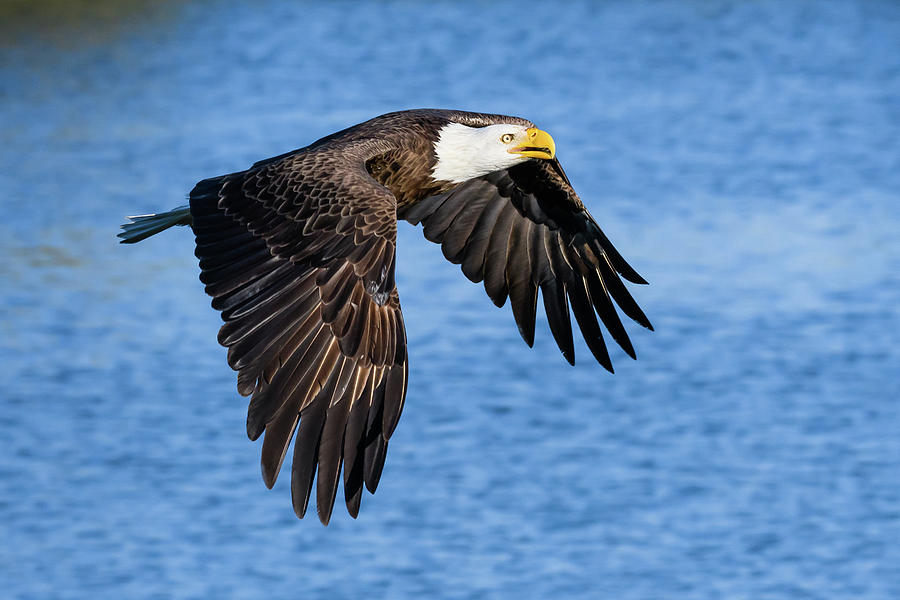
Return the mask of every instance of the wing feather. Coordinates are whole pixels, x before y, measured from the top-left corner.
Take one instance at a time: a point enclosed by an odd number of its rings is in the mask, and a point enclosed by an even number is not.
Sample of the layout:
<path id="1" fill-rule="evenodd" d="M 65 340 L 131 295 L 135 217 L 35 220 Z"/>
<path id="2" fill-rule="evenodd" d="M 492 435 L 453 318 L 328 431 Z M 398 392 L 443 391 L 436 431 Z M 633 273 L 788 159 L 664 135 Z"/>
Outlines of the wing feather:
<path id="1" fill-rule="evenodd" d="M 343 454 L 343 438 L 352 399 L 348 397 L 348 389 L 356 372 L 352 359 L 344 358 L 340 367 L 332 373 L 333 385 L 326 386 L 320 393 L 318 401 L 328 404 L 325 423 L 319 445 L 317 495 L 317 509 L 320 520 L 327 525 L 330 519 L 335 498 Z"/>
<path id="2" fill-rule="evenodd" d="M 344 439 L 344 479 L 345 502 L 349 512 L 354 519 L 358 515 L 361 499 L 361 493 L 364 485 L 363 462 L 367 416 L 372 402 L 373 386 L 374 382 L 380 379 L 380 368 L 373 368 L 366 371 L 361 375 L 364 379 L 362 388 L 350 409 Z"/>
<path id="3" fill-rule="evenodd" d="M 374 390 L 371 405 L 369 409 L 367 424 L 367 433 L 365 439 L 364 462 L 363 460 L 365 487 L 372 493 L 376 491 L 383 467 L 386 454 L 387 442 L 383 434 L 383 421 L 386 378 L 383 377 Z"/>
<path id="4" fill-rule="evenodd" d="M 467 241 L 462 262 L 462 270 L 466 277 L 476 283 L 482 281 L 485 255 L 495 224 L 504 206 L 503 202 L 492 202 L 487 204 L 481 213 L 472 233 Z"/>
<path id="5" fill-rule="evenodd" d="M 501 307 L 505 304 L 508 292 L 506 281 L 506 268 L 510 253 L 509 242 L 514 222 L 518 217 L 516 210 L 511 204 L 504 204 L 490 235 L 484 261 L 484 286 L 487 293 L 496 306 Z"/>
<path id="6" fill-rule="evenodd" d="M 531 229 L 535 225 L 529 221 L 518 220 L 514 223 L 509 240 L 509 255 L 506 266 L 506 277 L 512 311 L 521 336 L 529 347 L 533 346 L 535 330 L 537 296 L 538 288 L 532 280 L 530 260 L 530 241 Z"/>

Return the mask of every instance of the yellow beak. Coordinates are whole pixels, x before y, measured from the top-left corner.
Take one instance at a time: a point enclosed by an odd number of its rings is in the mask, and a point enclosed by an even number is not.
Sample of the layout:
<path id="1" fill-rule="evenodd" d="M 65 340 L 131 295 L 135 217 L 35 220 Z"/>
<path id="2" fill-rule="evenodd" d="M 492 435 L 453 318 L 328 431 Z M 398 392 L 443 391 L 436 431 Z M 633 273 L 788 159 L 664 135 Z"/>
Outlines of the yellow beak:
<path id="1" fill-rule="evenodd" d="M 509 153 L 515 153 L 523 156 L 544 159 L 552 159 L 555 155 L 555 144 L 553 138 L 545 131 L 533 127 L 526 130 L 526 136 L 521 144 L 508 150 Z"/>

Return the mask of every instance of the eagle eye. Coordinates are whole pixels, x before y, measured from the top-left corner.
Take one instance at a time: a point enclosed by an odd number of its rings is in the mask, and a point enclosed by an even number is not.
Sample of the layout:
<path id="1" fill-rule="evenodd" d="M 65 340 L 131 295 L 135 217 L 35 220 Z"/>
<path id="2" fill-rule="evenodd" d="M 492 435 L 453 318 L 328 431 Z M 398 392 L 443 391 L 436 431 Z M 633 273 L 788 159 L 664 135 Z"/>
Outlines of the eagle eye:
<path id="1" fill-rule="evenodd" d="M 505 134 L 504 134 L 500 137 L 500 141 L 504 144 L 508 144 L 512 142 L 514 138 L 513 134 L 507 133 Z"/>

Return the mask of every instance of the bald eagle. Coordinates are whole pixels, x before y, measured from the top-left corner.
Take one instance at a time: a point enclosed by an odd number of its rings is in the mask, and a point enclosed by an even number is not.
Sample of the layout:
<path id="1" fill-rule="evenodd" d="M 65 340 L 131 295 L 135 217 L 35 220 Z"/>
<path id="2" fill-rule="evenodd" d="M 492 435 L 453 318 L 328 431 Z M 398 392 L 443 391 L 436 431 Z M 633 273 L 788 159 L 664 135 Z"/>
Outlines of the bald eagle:
<path id="1" fill-rule="evenodd" d="M 395 279 L 397 220 L 423 225 L 425 238 L 441 245 L 444 256 L 474 282 L 482 282 L 490 299 L 499 307 L 509 298 L 515 322 L 526 344 L 533 346 L 539 291 L 551 332 L 566 361 L 575 364 L 569 306 L 594 358 L 611 373 L 613 369 L 597 319 L 630 357 L 636 354 L 614 306 L 647 329 L 653 328 L 620 279 L 643 285 L 646 281 L 623 259 L 582 204 L 556 157 L 553 138 L 527 120 L 515 117 L 424 108 L 386 114 L 330 135 L 300 149 L 258 162 L 247 170 L 203 180 L 189 194 L 189 205 L 164 213 L 131 217 L 119 235 L 123 243 L 135 243 L 174 225 L 189 225 L 194 231 L 203 284 L 224 322 L 217 339 L 228 349 L 227 362 L 237 373 L 237 392 L 250 397 L 246 433 L 254 441 L 265 431 L 261 454 L 262 476 L 269 489 L 273 486 L 296 428 L 291 478 L 293 509 L 300 519 L 306 513 L 315 474 L 318 518 L 328 525 L 342 469 L 345 501 L 350 515 L 357 517 L 363 485 L 373 494 L 380 479 L 388 445 L 404 404 L 408 377 L 406 336 Z"/>

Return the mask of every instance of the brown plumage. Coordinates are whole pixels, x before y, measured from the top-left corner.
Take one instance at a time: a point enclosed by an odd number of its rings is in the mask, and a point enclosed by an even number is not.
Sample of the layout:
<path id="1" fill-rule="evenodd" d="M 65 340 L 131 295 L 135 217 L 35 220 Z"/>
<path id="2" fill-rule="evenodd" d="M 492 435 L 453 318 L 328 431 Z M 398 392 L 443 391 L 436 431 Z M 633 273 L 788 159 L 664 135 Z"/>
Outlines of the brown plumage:
<path id="1" fill-rule="evenodd" d="M 441 245 L 444 255 L 474 282 L 483 281 L 487 294 L 498 307 L 509 299 L 521 336 L 532 346 L 539 294 L 553 335 L 567 361 L 575 363 L 569 307 L 596 361 L 613 371 L 597 318 L 631 358 L 635 353 L 614 306 L 648 329 L 651 325 L 620 279 L 646 283 L 621 257 L 584 207 L 556 159 L 512 157 L 516 164 L 458 182 L 439 178 L 437 145 L 449 123 L 464 125 L 462 139 L 472 131 L 499 124 L 532 129 L 534 124 L 519 118 L 439 110 L 417 110 L 388 114 L 323 138 L 310 146 L 254 164 L 249 170 L 200 181 L 190 194 L 190 208 L 135 218 L 120 235 L 125 243 L 138 241 L 172 225 L 192 225 L 203 284 L 224 321 L 218 341 L 228 348 L 228 364 L 238 372 L 238 392 L 250 396 L 246 431 L 254 441 L 265 431 L 261 459 L 265 485 L 273 486 L 296 428 L 291 483 L 294 510 L 300 518 L 305 514 L 315 478 L 318 517 L 328 524 L 343 466 L 344 500 L 351 515 L 357 517 L 363 484 L 374 493 L 381 474 L 390 437 L 396 427 L 406 395 L 408 371 L 405 329 L 394 279 L 397 219 L 423 225 L 425 237 Z M 514 155 L 547 149 L 507 150 Z"/>

